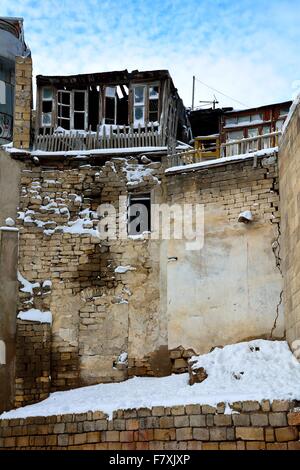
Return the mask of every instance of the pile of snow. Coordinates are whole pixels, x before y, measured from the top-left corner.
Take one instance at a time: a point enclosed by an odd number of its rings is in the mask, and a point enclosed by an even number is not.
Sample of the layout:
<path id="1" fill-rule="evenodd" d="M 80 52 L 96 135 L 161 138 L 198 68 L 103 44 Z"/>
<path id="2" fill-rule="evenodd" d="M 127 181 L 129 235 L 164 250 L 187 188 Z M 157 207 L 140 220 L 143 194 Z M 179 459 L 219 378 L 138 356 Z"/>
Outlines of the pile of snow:
<path id="1" fill-rule="evenodd" d="M 300 399 L 300 365 L 294 357 L 285 341 L 276 341 L 256 340 L 214 349 L 212 353 L 194 357 L 195 367 L 204 367 L 208 374 L 208 378 L 201 383 L 192 386 L 188 385 L 188 374 L 174 375 L 162 378 L 152 378 L 136 377 L 121 383 L 103 384 L 76 389 L 69 391 L 53 393 L 50 397 L 42 402 L 2 414 L 0 418 L 22 418 L 30 416 L 45 416 L 101 410 L 112 417 L 113 410 L 143 407 L 184 405 L 189 404 L 204 404 L 215 405 L 221 402 L 230 403 L 243 400 L 284 399 Z M 231 412 L 231 408 L 227 405 L 226 412 Z"/>

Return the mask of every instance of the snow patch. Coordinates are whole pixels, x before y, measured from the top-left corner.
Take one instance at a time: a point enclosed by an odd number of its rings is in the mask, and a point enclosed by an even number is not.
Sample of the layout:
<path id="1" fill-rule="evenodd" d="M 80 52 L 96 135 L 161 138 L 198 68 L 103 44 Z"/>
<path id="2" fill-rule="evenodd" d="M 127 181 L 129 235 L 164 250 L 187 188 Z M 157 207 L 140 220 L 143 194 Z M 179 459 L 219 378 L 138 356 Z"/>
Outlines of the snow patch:
<path id="1" fill-rule="evenodd" d="M 196 163 L 189 164 L 176 166 L 168 168 L 165 171 L 166 174 L 174 173 L 179 171 L 183 172 L 187 170 L 196 170 L 202 167 L 212 166 L 229 163 L 236 161 L 246 160 L 250 158 L 264 156 L 273 155 L 278 152 L 278 146 L 267 149 L 263 149 L 255 152 L 244 154 L 236 155 L 228 157 L 223 157 L 207 161 L 203 161 Z"/>
<path id="2" fill-rule="evenodd" d="M 137 269 L 129 265 L 126 266 L 119 266 L 115 268 L 114 272 L 119 274 L 123 274 L 129 271 L 133 271 Z"/>
<path id="3" fill-rule="evenodd" d="M 211 353 L 194 357 L 197 367 L 204 367 L 208 374 L 207 379 L 192 386 L 188 384 L 189 374 L 177 374 L 162 378 L 136 377 L 121 383 L 100 384 L 52 394 L 45 400 L 36 404 L 3 413 L 0 419 L 23 418 L 31 416 L 48 416 L 100 410 L 112 417 L 113 411 L 120 409 L 160 406 L 171 406 L 193 404 L 206 404 L 214 406 L 221 402 L 229 404 L 226 408 L 226 413 L 232 412 L 230 404 L 236 401 L 255 400 L 300 400 L 300 365 L 294 357 L 285 341 L 254 340 L 214 349 Z M 241 375 L 239 380 L 233 376 L 237 373 Z"/>
<path id="4" fill-rule="evenodd" d="M 43 323 L 47 323 L 51 324 L 52 322 L 52 315 L 50 311 L 45 311 L 43 312 L 37 309 L 34 309 L 34 308 L 27 311 L 22 311 L 18 314 L 17 318 L 22 320 L 29 321 L 33 321 Z"/>

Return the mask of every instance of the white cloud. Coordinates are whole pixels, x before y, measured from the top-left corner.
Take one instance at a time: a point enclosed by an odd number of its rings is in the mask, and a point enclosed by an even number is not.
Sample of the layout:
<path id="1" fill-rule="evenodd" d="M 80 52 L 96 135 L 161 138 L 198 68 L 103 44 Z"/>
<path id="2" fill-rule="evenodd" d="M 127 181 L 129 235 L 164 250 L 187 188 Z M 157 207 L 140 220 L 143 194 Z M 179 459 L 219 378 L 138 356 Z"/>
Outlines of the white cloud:
<path id="1" fill-rule="evenodd" d="M 300 3 L 293 0 L 272 1 L 260 0 L 227 1 L 213 0 L 192 0 L 185 2 L 177 0 L 160 2 L 156 0 L 117 0 L 111 1 L 92 0 L 80 1 L 63 0 L 29 1 L 1 0 L 1 15 L 19 15 L 25 17 L 25 33 L 33 55 L 35 74 L 72 74 L 123 69 L 169 69 L 180 94 L 188 106 L 191 102 L 192 74 L 196 75 L 203 81 L 250 106 L 288 99 L 292 94 L 292 82 L 300 78 L 296 61 L 299 49 L 300 35 L 297 19 L 300 12 Z M 214 93 L 197 82 L 196 89 L 196 103 L 201 99 L 211 99 Z M 221 105 L 238 105 L 216 93 Z"/>

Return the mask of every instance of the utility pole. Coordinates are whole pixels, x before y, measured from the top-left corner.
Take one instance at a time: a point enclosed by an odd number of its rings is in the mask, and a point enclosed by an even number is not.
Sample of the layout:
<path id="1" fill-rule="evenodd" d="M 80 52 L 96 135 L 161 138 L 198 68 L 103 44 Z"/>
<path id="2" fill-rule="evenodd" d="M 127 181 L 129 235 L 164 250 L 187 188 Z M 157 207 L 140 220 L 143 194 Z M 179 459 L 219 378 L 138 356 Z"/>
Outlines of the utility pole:
<path id="1" fill-rule="evenodd" d="M 194 106 L 195 92 L 195 76 L 193 76 L 193 80 L 192 93 L 192 110 L 194 110 Z"/>

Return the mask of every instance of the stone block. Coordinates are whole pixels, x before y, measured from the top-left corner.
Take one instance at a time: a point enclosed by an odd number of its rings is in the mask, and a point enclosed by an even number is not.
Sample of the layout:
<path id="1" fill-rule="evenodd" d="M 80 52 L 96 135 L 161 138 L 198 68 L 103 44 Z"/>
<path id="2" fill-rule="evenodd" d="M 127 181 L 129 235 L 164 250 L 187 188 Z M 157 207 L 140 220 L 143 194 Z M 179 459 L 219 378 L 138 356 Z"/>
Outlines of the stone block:
<path id="1" fill-rule="evenodd" d="M 190 427 L 183 427 L 185 428 L 180 428 L 176 429 L 176 439 L 177 441 L 181 441 L 192 440 L 193 438 L 192 428 Z"/>
<path id="2" fill-rule="evenodd" d="M 252 426 L 256 426 L 259 427 L 264 426 L 268 426 L 269 422 L 268 421 L 268 415 L 263 413 L 259 414 L 260 413 L 254 413 L 250 415 L 250 417 Z"/>
<path id="3" fill-rule="evenodd" d="M 291 427 L 276 428 L 275 431 L 275 435 L 276 441 L 281 442 L 285 442 L 289 441 L 298 440 L 299 436 L 299 432 L 297 428 L 295 427 L 289 426 Z"/>
<path id="4" fill-rule="evenodd" d="M 277 413 L 272 412 L 270 413 L 269 414 L 269 422 L 272 427 L 283 427 L 287 426 L 287 417 L 286 413 L 280 412 L 275 412 Z"/>
<path id="5" fill-rule="evenodd" d="M 236 438 L 239 439 L 244 440 L 263 441 L 264 439 L 264 430 L 263 428 L 255 427 L 237 427 L 236 430 Z"/>
<path id="6" fill-rule="evenodd" d="M 210 440 L 213 441 L 226 441 L 227 439 L 227 429 L 224 427 L 213 427 L 209 429 L 210 435 Z"/>
<path id="7" fill-rule="evenodd" d="M 194 428 L 193 431 L 193 439 L 203 441 L 208 441 L 209 439 L 209 430 L 206 428 Z"/>

